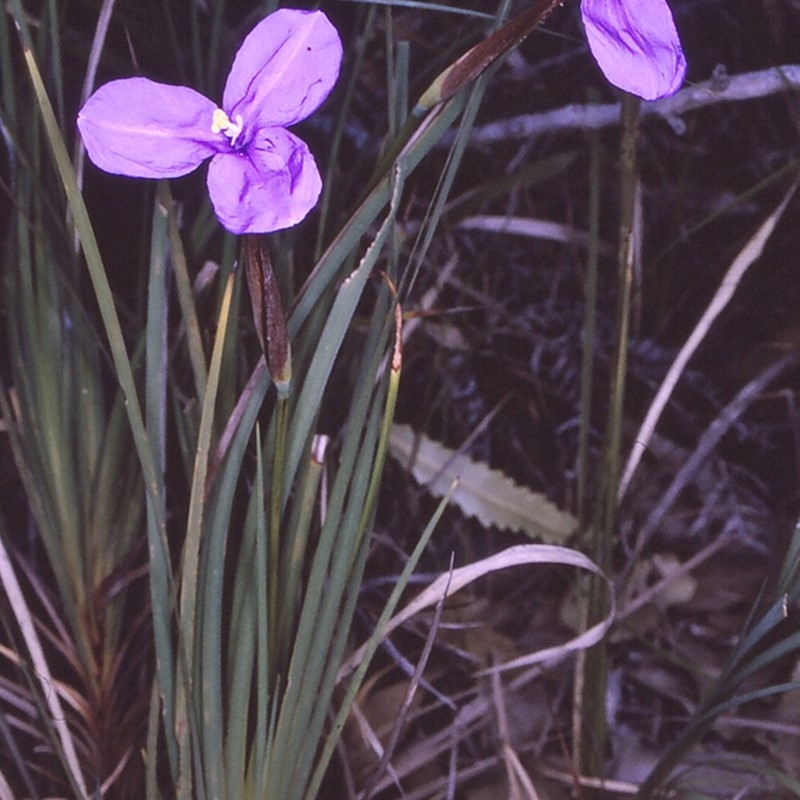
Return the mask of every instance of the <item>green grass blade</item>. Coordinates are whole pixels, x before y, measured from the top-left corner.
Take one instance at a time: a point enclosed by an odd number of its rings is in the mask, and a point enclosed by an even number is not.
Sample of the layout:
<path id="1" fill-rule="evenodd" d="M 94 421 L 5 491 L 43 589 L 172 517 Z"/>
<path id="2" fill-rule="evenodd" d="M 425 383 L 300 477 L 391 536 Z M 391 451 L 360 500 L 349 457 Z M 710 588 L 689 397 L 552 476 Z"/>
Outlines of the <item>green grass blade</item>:
<path id="1" fill-rule="evenodd" d="M 175 724 L 186 732 L 181 743 L 181 775 L 184 781 L 181 787 L 184 792 L 191 792 L 190 767 L 193 758 L 190 735 L 192 710 L 182 705 L 198 703 L 196 708 L 202 708 L 207 701 L 213 710 L 221 686 L 221 664 L 218 647 L 211 650 L 215 661 L 204 660 L 203 682 L 198 687 L 193 668 L 197 657 L 195 640 L 201 629 L 203 639 L 216 644 L 221 638 L 217 613 L 221 606 L 221 569 L 209 572 L 205 585 L 200 585 L 201 572 L 200 551 L 205 522 L 207 491 L 206 481 L 224 344 L 229 325 L 229 317 L 235 274 L 231 273 L 228 278 L 218 319 L 217 332 L 204 397 L 195 460 L 181 569 L 181 588 L 179 606 L 179 654 L 178 695 L 181 701 Z M 219 796 L 222 779 L 221 770 L 221 743 L 217 737 L 218 726 L 203 726 L 202 730 L 208 733 L 207 739 L 197 730 L 191 732 L 207 745 L 203 752 L 209 790 L 213 798 Z M 205 607 L 209 612 L 207 618 L 197 620 L 198 593 L 201 589 L 207 601 Z M 211 718 L 221 719 L 221 714 Z M 220 546 L 224 550 L 224 541 Z"/>
<path id="2" fill-rule="evenodd" d="M 29 43 L 23 39 L 23 52 L 58 172 L 62 182 L 78 230 L 108 338 L 117 374 L 129 405 L 132 426 L 140 459 L 148 477 L 152 479 L 154 472 L 152 458 L 149 451 L 129 358 L 127 354 L 112 294 L 105 273 L 102 260 L 87 211 L 78 187 L 75 175 L 50 102 Z M 17 0 L 10 0 L 15 19 L 18 23 L 23 13 Z"/>
<path id="3" fill-rule="evenodd" d="M 156 509 L 161 507 L 158 477 L 145 428 L 132 370 L 115 305 L 92 226 L 62 137 L 27 36 L 23 11 L 18 0 L 10 0 L 12 14 L 21 33 L 23 52 L 58 173 L 63 185 L 84 252 L 90 276 L 107 336 L 116 373 L 126 400 L 126 407 L 137 453 L 145 478 L 145 487 Z M 154 520 L 159 547 L 166 542 L 166 531 L 163 517 L 156 514 Z"/>
<path id="4" fill-rule="evenodd" d="M 166 518 L 166 495 L 164 485 L 166 462 L 167 390 L 168 352 L 167 339 L 168 303 L 166 252 L 167 242 L 167 217 L 165 207 L 157 201 L 154 205 L 151 229 L 151 243 L 145 359 L 145 411 L 148 443 L 156 471 L 157 491 L 147 494 L 146 503 L 149 537 L 150 589 L 153 608 L 153 628 L 157 669 L 157 678 L 163 710 L 165 737 L 168 759 L 173 775 L 177 775 L 178 763 L 177 742 L 175 736 L 175 686 L 173 670 L 174 654 L 170 622 L 174 614 L 170 550 L 164 537 L 158 535 L 159 521 Z"/>
<path id="5" fill-rule="evenodd" d="M 367 642 L 363 657 L 350 678 L 347 689 L 326 739 L 316 767 L 303 800 L 312 800 L 316 797 L 332 755 L 370 663 L 382 640 L 385 628 L 395 611 L 414 571 L 442 515 L 449 504 L 450 494 L 443 497 L 408 559 L 384 607 L 373 632 Z M 348 676 L 341 674 L 337 676 L 338 683 Z"/>
<path id="6" fill-rule="evenodd" d="M 357 268 L 347 279 L 338 292 L 296 403 L 291 422 L 287 454 L 286 479 L 288 486 L 293 483 L 300 461 L 307 449 L 314 420 L 318 410 L 316 399 L 321 397 L 340 347 L 366 283 L 379 257 L 393 226 L 403 185 L 404 169 L 398 165 L 393 189 L 391 209 Z"/>
<path id="7" fill-rule="evenodd" d="M 207 381 L 206 359 L 203 348 L 199 322 L 195 305 L 186 257 L 179 229 L 175 206 L 169 186 L 166 181 L 159 181 L 157 193 L 160 202 L 167 211 L 170 250 L 182 320 L 185 327 L 188 348 L 194 379 L 196 398 L 201 402 Z"/>

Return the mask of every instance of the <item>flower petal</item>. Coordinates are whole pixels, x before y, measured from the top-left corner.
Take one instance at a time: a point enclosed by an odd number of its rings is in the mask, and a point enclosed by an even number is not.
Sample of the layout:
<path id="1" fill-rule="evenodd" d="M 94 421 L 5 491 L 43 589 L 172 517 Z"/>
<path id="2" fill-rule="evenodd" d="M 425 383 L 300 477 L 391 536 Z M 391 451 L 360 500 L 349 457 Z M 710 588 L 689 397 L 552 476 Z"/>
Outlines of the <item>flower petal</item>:
<path id="1" fill-rule="evenodd" d="M 581 11 L 590 49 L 606 78 L 615 86 L 649 100 L 672 95 L 681 87 L 686 71 L 686 63 L 678 34 L 666 0 L 582 0 Z"/>
<path id="2" fill-rule="evenodd" d="M 291 132 L 281 128 L 266 128 L 259 131 L 248 147 L 240 151 L 220 154 L 213 158 L 209 166 L 207 181 L 210 198 L 218 218 L 225 228 L 236 234 L 253 233 L 265 233 L 290 227 L 300 222 L 315 205 L 320 194 L 322 183 L 315 161 L 306 144 Z"/>
<path id="3" fill-rule="evenodd" d="M 177 177 L 189 173 L 204 160 L 220 150 L 229 147 L 227 139 L 211 132 L 212 115 L 215 109 L 214 103 L 190 88 L 157 83 L 144 78 L 128 78 L 104 84 L 91 96 L 78 114 L 77 124 L 90 159 L 98 167 L 108 172 L 132 177 L 153 178 Z"/>
<path id="4" fill-rule="evenodd" d="M 337 31 L 322 11 L 311 12 L 292 9 L 281 9 L 270 15 L 258 24 L 245 39 L 238 51 L 226 83 L 223 98 L 223 108 L 233 120 L 240 113 L 248 125 L 287 127 L 305 118 L 321 105 L 337 80 L 342 56 L 342 45 Z"/>

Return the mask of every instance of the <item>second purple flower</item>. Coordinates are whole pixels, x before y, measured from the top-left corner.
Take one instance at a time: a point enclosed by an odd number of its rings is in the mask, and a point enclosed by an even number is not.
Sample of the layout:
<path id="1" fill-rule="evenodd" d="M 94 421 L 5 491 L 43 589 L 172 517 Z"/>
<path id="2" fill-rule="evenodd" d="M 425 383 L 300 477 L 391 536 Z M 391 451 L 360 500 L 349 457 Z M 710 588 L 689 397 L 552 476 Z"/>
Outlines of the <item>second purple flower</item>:
<path id="1" fill-rule="evenodd" d="M 322 12 L 281 9 L 261 21 L 243 41 L 229 73 L 220 107 L 191 88 L 157 83 L 145 78 L 122 79 L 103 85 L 88 100 L 79 113 L 77 123 L 91 162 L 107 172 L 133 177 L 166 178 L 184 176 L 210 157 L 207 184 L 212 205 L 222 225 L 233 233 L 266 233 L 298 224 L 316 204 L 321 188 L 321 179 L 314 159 L 305 142 L 286 129 L 311 115 L 327 97 L 338 77 L 343 50 L 337 31 Z"/>
<path id="2" fill-rule="evenodd" d="M 653 100 L 674 94 L 683 82 L 686 70 L 686 61 L 672 15 L 665 0 L 581 0 L 581 12 L 590 49 L 607 79 L 617 87 L 648 100 Z"/>

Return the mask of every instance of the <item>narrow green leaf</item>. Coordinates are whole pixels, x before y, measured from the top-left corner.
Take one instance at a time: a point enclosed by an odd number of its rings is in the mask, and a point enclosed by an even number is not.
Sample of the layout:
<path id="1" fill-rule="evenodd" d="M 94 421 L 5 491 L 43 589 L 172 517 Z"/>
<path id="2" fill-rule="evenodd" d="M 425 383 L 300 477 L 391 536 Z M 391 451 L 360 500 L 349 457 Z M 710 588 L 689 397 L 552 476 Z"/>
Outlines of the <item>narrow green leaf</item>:
<path id="1" fill-rule="evenodd" d="M 198 698 L 202 704 L 213 699 L 207 694 L 213 691 L 218 696 L 221 675 L 219 648 L 206 650 L 206 658 L 213 653 L 214 661 L 210 664 L 204 659 L 203 687 L 195 685 L 194 666 L 196 662 L 195 639 L 204 622 L 196 619 L 198 586 L 200 578 L 199 554 L 205 518 L 204 514 L 207 495 L 206 481 L 211 438 L 213 429 L 222 356 L 228 324 L 235 275 L 231 273 L 227 281 L 219 314 L 215 341 L 203 403 L 203 408 L 198 436 L 181 570 L 181 587 L 179 609 L 179 660 L 177 680 L 178 708 L 176 715 L 176 725 L 180 730 L 181 790 L 186 797 L 191 797 L 192 739 L 196 737 L 207 745 L 203 751 L 208 787 L 212 797 L 219 796 L 222 777 L 219 770 L 221 746 L 214 727 L 191 730 L 192 709 L 188 707 Z M 208 608 L 221 609 L 221 578 L 210 585 L 202 586 L 208 597 Z M 205 627 L 204 636 L 211 642 L 219 642 L 221 637 L 215 623 L 211 628 Z M 207 741 L 202 735 L 203 730 L 208 733 Z"/>
<path id="2" fill-rule="evenodd" d="M 157 196 L 167 213 L 170 250 L 182 320 L 185 326 L 188 349 L 194 378 L 196 397 L 201 402 L 207 382 L 206 361 L 188 268 L 186 257 L 180 233 L 174 201 L 167 181 L 158 181 Z"/>

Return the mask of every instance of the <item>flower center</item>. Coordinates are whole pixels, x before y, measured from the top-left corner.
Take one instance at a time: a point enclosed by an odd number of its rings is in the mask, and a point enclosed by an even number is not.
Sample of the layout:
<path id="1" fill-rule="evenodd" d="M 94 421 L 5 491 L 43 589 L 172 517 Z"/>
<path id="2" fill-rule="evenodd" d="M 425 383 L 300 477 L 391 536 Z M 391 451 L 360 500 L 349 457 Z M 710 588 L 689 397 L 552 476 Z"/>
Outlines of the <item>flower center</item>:
<path id="1" fill-rule="evenodd" d="M 235 120 L 231 120 L 223 109 L 217 108 L 213 113 L 212 118 L 211 131 L 216 134 L 222 133 L 230 139 L 232 148 L 236 146 L 236 141 L 241 134 L 243 129 L 243 118 L 241 114 L 235 115 Z"/>

